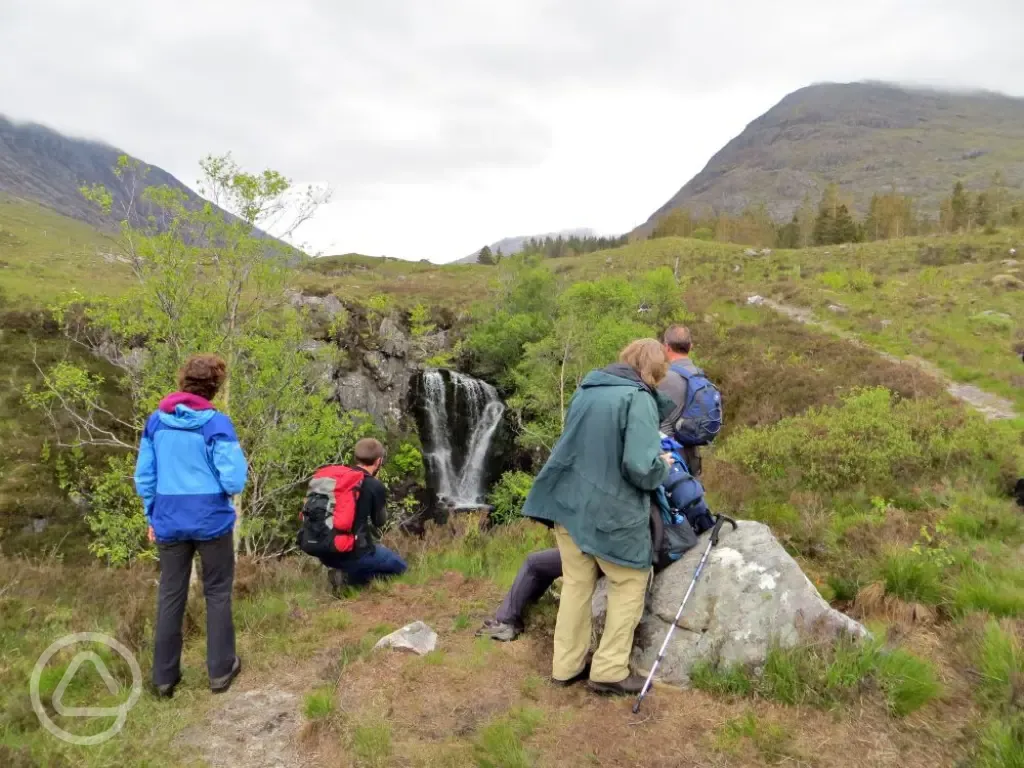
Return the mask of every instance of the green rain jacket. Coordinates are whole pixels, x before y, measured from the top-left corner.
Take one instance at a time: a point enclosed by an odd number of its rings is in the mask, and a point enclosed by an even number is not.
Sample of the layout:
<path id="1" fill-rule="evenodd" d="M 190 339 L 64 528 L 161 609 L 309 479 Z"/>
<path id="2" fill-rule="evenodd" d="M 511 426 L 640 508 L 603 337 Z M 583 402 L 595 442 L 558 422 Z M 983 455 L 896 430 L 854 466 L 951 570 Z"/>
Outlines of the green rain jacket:
<path id="1" fill-rule="evenodd" d="M 652 391 L 628 365 L 617 364 L 589 373 L 574 396 L 567 413 L 564 431 L 534 483 L 523 508 L 523 515 L 550 525 L 559 524 L 565 527 L 578 547 L 585 553 L 627 567 L 642 569 L 651 568 L 653 555 L 650 526 L 651 492 L 665 481 L 669 469 L 660 456 L 659 411 L 671 408 L 672 402 Z"/>

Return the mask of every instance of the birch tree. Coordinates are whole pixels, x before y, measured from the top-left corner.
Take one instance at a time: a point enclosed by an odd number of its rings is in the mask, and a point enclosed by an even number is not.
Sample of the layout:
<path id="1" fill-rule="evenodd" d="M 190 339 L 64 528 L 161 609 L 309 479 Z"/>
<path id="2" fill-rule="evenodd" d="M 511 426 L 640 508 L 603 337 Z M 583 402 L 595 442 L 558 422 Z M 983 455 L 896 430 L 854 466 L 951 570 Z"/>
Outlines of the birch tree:
<path id="1" fill-rule="evenodd" d="M 127 562 L 145 551 L 145 520 L 138 500 L 129 492 L 134 455 L 145 420 L 174 383 L 176 371 L 191 353 L 214 352 L 225 358 L 230 375 L 215 405 L 232 418 L 250 465 L 250 481 L 243 498 L 236 498 L 236 543 L 255 555 L 287 545 L 300 486 L 316 466 L 336 459 L 373 427 L 358 414 L 341 414 L 330 400 L 329 382 L 309 378 L 310 356 L 302 352 L 303 318 L 284 298 L 289 267 L 305 255 L 267 232 L 291 238 L 329 197 L 329 191 L 310 187 L 299 192 L 278 172 L 246 173 L 227 155 L 203 159 L 199 188 L 207 200 L 199 201 L 177 188 L 145 185 L 146 168 L 123 156 L 114 170 L 122 187 L 116 196 L 100 186 L 82 190 L 86 197 L 122 221 L 114 246 L 135 275 L 134 287 L 114 300 L 90 300 L 74 293 L 53 309 L 69 340 L 94 352 L 114 369 L 122 403 L 108 403 L 104 377 L 67 361 L 42 372 L 42 386 L 26 394 L 29 406 L 45 411 L 53 422 L 57 447 L 77 452 L 100 449 L 108 452 L 102 473 L 82 469 L 78 490 L 92 500 L 93 550 L 113 563 Z"/>

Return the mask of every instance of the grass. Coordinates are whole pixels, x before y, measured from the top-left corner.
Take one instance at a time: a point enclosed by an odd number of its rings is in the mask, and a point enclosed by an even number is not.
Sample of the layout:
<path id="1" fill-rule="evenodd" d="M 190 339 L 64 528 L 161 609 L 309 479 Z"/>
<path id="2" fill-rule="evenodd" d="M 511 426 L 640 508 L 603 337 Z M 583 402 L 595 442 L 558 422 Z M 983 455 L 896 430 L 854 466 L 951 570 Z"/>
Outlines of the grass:
<path id="1" fill-rule="evenodd" d="M 978 768 L 1024 768 L 1024 715 L 1019 715 L 1009 721 L 995 720 L 988 723 L 981 735 L 974 765 Z"/>
<path id="2" fill-rule="evenodd" d="M 359 765 L 368 768 L 379 768 L 388 765 L 393 751 L 391 726 L 385 722 L 374 722 L 357 725 L 351 733 L 352 749 Z"/>
<path id="3" fill-rule="evenodd" d="M 978 689 L 979 698 L 985 703 L 1002 711 L 1012 710 L 1015 706 L 1024 709 L 1024 646 L 1010 623 L 1003 625 L 991 619 L 985 626 L 984 633 L 977 652 L 977 665 L 980 678 Z"/>
<path id="4" fill-rule="evenodd" d="M 303 710 L 306 717 L 311 720 L 320 720 L 329 717 L 334 711 L 334 692 L 333 688 L 323 687 L 305 695 Z"/>
<path id="5" fill-rule="evenodd" d="M 722 696 L 749 696 L 754 692 L 755 681 L 746 668 L 738 665 L 728 666 L 718 666 L 710 662 L 698 662 L 690 672 L 690 680 L 694 688 Z"/>
<path id="6" fill-rule="evenodd" d="M 776 647 L 770 650 L 760 675 L 741 665 L 723 666 L 699 665 L 691 676 L 693 687 L 713 693 L 735 696 L 757 696 L 791 706 L 806 705 L 824 708 L 834 708 L 853 701 L 874 685 L 881 691 L 889 710 L 894 716 L 902 717 L 916 711 L 937 697 L 941 691 L 933 664 L 902 649 L 885 650 L 878 640 L 860 642 L 842 641 L 833 645 L 808 645 L 789 648 Z"/>
<path id="7" fill-rule="evenodd" d="M 131 278 L 130 269 L 113 256 L 114 244 L 107 236 L 86 224 L 69 218 L 36 204 L 0 193 L 0 306 L 24 307 L 52 301 L 73 286 L 91 295 L 113 295 L 127 286 Z"/>
<path id="8" fill-rule="evenodd" d="M 891 551 L 885 558 L 880 569 L 880 574 L 885 586 L 886 593 L 893 595 L 907 602 L 915 602 L 927 605 L 937 605 L 943 600 L 942 565 L 935 559 L 910 551 Z"/>
<path id="9" fill-rule="evenodd" d="M 523 707 L 512 710 L 482 727 L 474 741 L 474 755 L 478 768 L 529 768 L 535 764 L 535 756 L 524 743 L 534 732 L 543 719 L 545 714 L 540 710 L 532 707 Z"/>
<path id="10" fill-rule="evenodd" d="M 776 764 L 791 755 L 792 732 L 777 723 L 765 722 L 753 712 L 748 712 L 742 716 L 727 721 L 714 733 L 714 744 L 717 749 L 737 757 L 745 743 L 753 747 L 754 751 L 769 764 Z"/>

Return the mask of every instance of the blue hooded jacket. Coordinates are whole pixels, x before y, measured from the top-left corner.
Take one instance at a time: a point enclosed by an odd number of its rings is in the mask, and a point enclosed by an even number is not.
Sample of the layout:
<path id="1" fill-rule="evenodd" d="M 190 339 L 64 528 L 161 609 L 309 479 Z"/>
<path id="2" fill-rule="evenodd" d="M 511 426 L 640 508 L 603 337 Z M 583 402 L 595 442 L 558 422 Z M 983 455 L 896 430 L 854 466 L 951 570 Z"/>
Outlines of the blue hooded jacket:
<path id="1" fill-rule="evenodd" d="M 176 393 L 164 399 L 147 421 L 140 444 L 135 474 L 136 488 L 144 503 L 146 516 L 158 542 L 165 543 L 188 540 L 211 540 L 233 530 L 236 517 L 230 498 L 245 488 L 248 467 L 230 418 L 218 412 L 206 399 L 187 393 Z"/>

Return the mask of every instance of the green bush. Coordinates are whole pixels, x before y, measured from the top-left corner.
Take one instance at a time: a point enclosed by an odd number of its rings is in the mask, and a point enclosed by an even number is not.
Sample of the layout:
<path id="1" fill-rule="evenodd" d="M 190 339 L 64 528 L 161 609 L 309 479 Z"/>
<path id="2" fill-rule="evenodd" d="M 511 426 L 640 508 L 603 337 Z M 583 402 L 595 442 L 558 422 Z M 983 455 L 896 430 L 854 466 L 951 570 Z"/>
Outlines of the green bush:
<path id="1" fill-rule="evenodd" d="M 521 471 L 505 472 L 489 494 L 489 502 L 494 508 L 490 515 L 490 520 L 497 524 L 508 524 L 520 518 L 523 506 L 531 488 L 534 480 L 533 476 Z"/>
<path id="2" fill-rule="evenodd" d="M 786 487 L 799 487 L 826 492 L 862 489 L 878 494 L 911 482 L 955 471 L 969 475 L 993 475 L 999 464 L 1015 454 L 1013 430 L 998 427 L 941 399 L 902 400 L 883 388 L 861 389 L 846 397 L 840 405 L 810 409 L 805 415 L 784 419 L 769 427 L 741 429 L 723 447 L 719 456 L 736 463 L 763 479 L 773 480 Z"/>
<path id="3" fill-rule="evenodd" d="M 417 445 L 410 441 L 406 441 L 401 443 L 396 451 L 388 456 L 387 460 L 380 474 L 380 479 L 386 484 L 403 481 L 409 479 L 413 479 L 422 484 L 425 477 L 424 463 L 422 454 Z"/>

